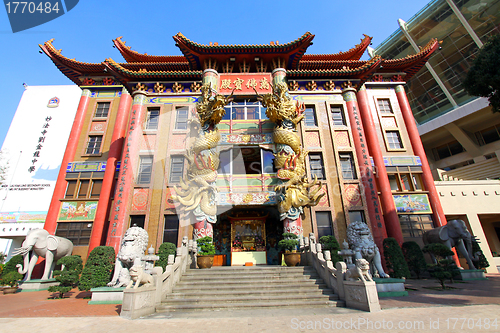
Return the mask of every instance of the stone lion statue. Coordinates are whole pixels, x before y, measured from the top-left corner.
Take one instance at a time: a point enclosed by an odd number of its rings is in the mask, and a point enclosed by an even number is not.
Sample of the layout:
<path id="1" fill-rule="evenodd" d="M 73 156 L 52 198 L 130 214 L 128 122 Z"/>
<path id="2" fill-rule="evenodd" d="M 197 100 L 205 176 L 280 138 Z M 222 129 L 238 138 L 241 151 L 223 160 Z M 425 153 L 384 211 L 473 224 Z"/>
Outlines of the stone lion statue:
<path id="1" fill-rule="evenodd" d="M 349 224 L 347 228 L 347 239 L 350 247 L 354 252 L 354 259 L 365 259 L 370 263 L 372 275 L 376 277 L 379 276 L 383 278 L 389 278 L 390 276 L 384 272 L 381 262 L 381 258 L 379 250 L 373 239 L 371 232 L 366 223 L 360 221 L 356 221 Z"/>
<path id="2" fill-rule="evenodd" d="M 373 281 L 371 276 L 369 272 L 370 268 L 370 265 L 368 261 L 364 259 L 356 259 L 355 262 L 355 266 L 352 267 L 347 270 L 345 276 L 346 280 L 353 281 L 360 279 L 364 282 L 369 281 Z"/>
<path id="3" fill-rule="evenodd" d="M 136 289 L 141 285 L 144 287 L 150 286 L 154 282 L 152 276 L 144 271 L 141 261 L 138 257 L 137 259 L 136 257 L 134 265 L 129 269 L 130 279 L 131 279 L 126 288 L 127 289 L 131 289 L 133 284 L 134 285 L 134 289 Z"/>
<path id="4" fill-rule="evenodd" d="M 115 263 L 115 268 L 112 280 L 108 284 L 108 286 L 117 288 L 127 286 L 130 281 L 130 269 L 134 264 L 136 258 L 142 259 L 147 248 L 148 242 L 148 233 L 142 228 L 134 226 L 127 230 L 122 241 Z"/>

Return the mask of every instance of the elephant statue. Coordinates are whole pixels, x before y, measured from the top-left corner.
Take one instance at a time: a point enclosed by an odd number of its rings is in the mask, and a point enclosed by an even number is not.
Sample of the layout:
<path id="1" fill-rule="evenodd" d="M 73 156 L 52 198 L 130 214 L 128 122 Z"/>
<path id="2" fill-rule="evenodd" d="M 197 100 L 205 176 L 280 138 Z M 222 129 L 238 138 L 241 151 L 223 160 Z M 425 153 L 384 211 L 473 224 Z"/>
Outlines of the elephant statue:
<path id="1" fill-rule="evenodd" d="M 427 231 L 423 234 L 423 240 L 424 244 L 439 243 L 446 245 L 450 250 L 454 247 L 459 251 L 466 260 L 469 267 L 469 269 L 476 269 L 472 261 L 477 261 L 479 258 L 472 253 L 472 237 L 468 230 L 464 221 L 462 220 L 450 220 L 446 225 Z M 434 262 L 436 262 L 436 258 L 432 258 Z"/>
<path id="2" fill-rule="evenodd" d="M 56 236 L 50 235 L 48 231 L 44 229 L 34 229 L 29 231 L 22 245 L 22 247 L 15 249 L 14 255 L 22 254 L 24 258 L 24 266 L 19 264 L 17 266 L 19 274 L 26 274 L 23 281 L 30 281 L 34 267 L 40 256 L 45 258 L 45 266 L 43 275 L 41 280 L 47 280 L 51 278 L 55 265 L 60 258 L 71 255 L 73 248 L 73 243 L 68 239 Z"/>

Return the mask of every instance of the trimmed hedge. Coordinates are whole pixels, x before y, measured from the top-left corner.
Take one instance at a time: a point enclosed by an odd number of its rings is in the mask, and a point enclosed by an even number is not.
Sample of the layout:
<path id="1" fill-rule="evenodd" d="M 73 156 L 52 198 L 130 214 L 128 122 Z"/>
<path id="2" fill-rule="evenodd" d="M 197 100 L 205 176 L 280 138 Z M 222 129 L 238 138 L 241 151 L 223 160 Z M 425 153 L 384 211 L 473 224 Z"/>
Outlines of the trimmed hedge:
<path id="1" fill-rule="evenodd" d="M 160 260 L 156 261 L 155 266 L 160 266 L 164 269 L 162 270 L 165 271 L 168 261 L 168 256 L 171 255 L 176 255 L 176 248 L 175 244 L 168 242 L 166 242 L 162 244 L 161 243 L 158 254 Z"/>
<path id="2" fill-rule="evenodd" d="M 320 237 L 319 242 L 322 246 L 322 250 L 324 251 L 326 250 L 330 251 L 331 255 L 331 260 L 335 268 L 335 266 L 336 262 L 343 261 L 342 257 L 337 252 L 341 250 L 341 249 L 339 244 L 335 237 L 330 235 L 328 236 L 324 236 Z"/>
<path id="3" fill-rule="evenodd" d="M 427 271 L 427 266 L 424 255 L 422 251 L 417 243 L 412 241 L 402 243 L 402 250 L 409 269 L 415 273 L 419 280 L 421 274 Z"/>
<path id="4" fill-rule="evenodd" d="M 409 270 L 402 251 L 400 247 L 395 238 L 390 237 L 383 240 L 383 249 L 387 267 L 391 271 L 389 275 L 394 278 L 410 278 L 411 274 Z"/>
<path id="5" fill-rule="evenodd" d="M 49 287 L 48 292 L 59 292 L 59 298 L 63 298 L 64 293 L 68 292 L 74 287 L 78 285 L 79 280 L 79 276 L 82 271 L 83 265 L 83 261 L 79 255 L 74 255 L 70 256 L 67 256 L 60 259 L 57 262 L 58 265 L 64 265 L 64 269 L 54 271 L 54 277 L 60 284 L 57 286 L 53 286 Z"/>
<path id="6" fill-rule="evenodd" d="M 80 291 L 87 291 L 93 288 L 102 287 L 106 286 L 111 280 L 115 263 L 115 252 L 113 247 L 107 246 L 98 246 L 93 249 L 88 258 L 82 273 L 78 287 Z"/>

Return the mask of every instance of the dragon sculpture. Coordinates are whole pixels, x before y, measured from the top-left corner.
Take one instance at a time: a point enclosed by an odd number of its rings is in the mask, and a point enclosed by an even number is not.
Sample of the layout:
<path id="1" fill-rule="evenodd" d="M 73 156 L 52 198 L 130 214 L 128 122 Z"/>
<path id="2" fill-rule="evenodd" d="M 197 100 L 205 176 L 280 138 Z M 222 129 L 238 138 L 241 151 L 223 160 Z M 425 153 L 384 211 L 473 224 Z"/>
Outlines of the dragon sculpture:
<path id="1" fill-rule="evenodd" d="M 300 139 L 296 132 L 296 126 L 304 118 L 305 105 L 294 101 L 289 97 L 287 84 L 283 83 L 277 83 L 272 86 L 273 92 L 262 96 L 257 94 L 258 98 L 267 109 L 266 114 L 269 119 L 276 124 L 273 133 L 273 140 L 276 145 L 276 150 L 274 163 L 280 183 L 275 188 L 278 200 L 278 209 L 280 213 L 280 218 L 284 223 L 285 232 L 290 232 L 302 235 L 301 217 L 304 206 L 316 206 L 324 194 L 319 192 L 323 184 L 316 178 L 310 182 L 306 176 L 305 161 L 308 154 L 307 150 L 302 147 Z"/>
<path id="2" fill-rule="evenodd" d="M 213 237 L 213 233 L 211 225 L 206 223 L 215 223 L 217 210 L 217 197 L 218 193 L 215 183 L 217 176 L 217 170 L 219 166 L 219 152 L 217 147 L 221 138 L 217 125 L 225 114 L 224 106 L 228 104 L 232 99 L 232 95 L 225 97 L 216 93 L 209 84 L 204 84 L 201 88 L 202 95 L 196 105 L 196 109 L 199 120 L 199 132 L 189 151 L 184 155 L 188 162 L 188 167 L 186 176 L 180 180 L 180 187 L 173 186 L 176 194 L 171 197 L 183 205 L 186 212 L 192 212 L 197 220 L 195 227 L 195 234 L 196 238 L 207 236 Z"/>

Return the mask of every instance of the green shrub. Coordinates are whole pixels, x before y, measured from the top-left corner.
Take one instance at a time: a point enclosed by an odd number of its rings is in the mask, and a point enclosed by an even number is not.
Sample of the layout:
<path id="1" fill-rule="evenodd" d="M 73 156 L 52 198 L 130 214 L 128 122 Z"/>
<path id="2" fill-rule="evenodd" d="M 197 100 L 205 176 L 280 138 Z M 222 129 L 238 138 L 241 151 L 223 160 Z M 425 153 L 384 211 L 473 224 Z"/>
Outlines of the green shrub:
<path id="1" fill-rule="evenodd" d="M 6 258 L 6 255 L 2 252 L 0 252 L 0 264 L 3 264 Z"/>
<path id="2" fill-rule="evenodd" d="M 17 287 L 19 282 L 23 277 L 24 276 L 16 271 L 11 271 L 2 275 L 0 279 L 0 284 L 3 285 L 7 285 L 11 287 Z"/>
<path id="3" fill-rule="evenodd" d="M 408 268 L 415 273 L 418 279 L 420 279 L 420 275 L 426 271 L 427 265 L 422 251 L 417 243 L 412 241 L 402 243 L 402 249 L 404 257 L 408 265 Z"/>
<path id="4" fill-rule="evenodd" d="M 15 266 L 18 264 L 20 264 L 24 266 L 23 256 L 21 255 L 16 255 L 12 257 L 11 258 L 4 266 L 4 268 L 2 274 L 5 274 L 9 272 L 18 272 L 18 268 Z"/>
<path id="5" fill-rule="evenodd" d="M 163 272 L 165 270 L 168 262 L 168 256 L 170 255 L 174 255 L 175 257 L 176 252 L 176 248 L 175 244 L 168 242 L 166 242 L 162 244 L 161 243 L 158 254 L 160 260 L 156 261 L 155 266 L 160 266 L 163 268 Z"/>
<path id="6" fill-rule="evenodd" d="M 292 233 L 283 233 L 282 235 L 283 239 L 278 242 L 278 247 L 281 251 L 290 252 L 297 249 L 298 244 L 299 246 L 299 241 L 297 240 L 298 236 Z"/>
<path id="7" fill-rule="evenodd" d="M 343 260 L 341 256 L 338 253 L 339 250 L 341 250 L 338 242 L 334 236 L 321 236 L 318 242 L 322 244 L 322 249 L 330 251 L 331 255 L 331 259 L 333 263 L 334 267 L 336 262 L 341 261 Z"/>
<path id="8" fill-rule="evenodd" d="M 479 260 L 474 262 L 475 265 L 477 269 L 484 269 L 490 266 L 490 265 L 484 254 L 481 249 L 477 241 L 472 241 L 472 252 L 474 253 L 470 254 L 474 256 L 476 255 L 476 253 L 479 258 Z"/>
<path id="9" fill-rule="evenodd" d="M 98 246 L 92 250 L 88 258 L 82 273 L 78 287 L 82 291 L 87 291 L 93 288 L 102 287 L 106 286 L 111 280 L 115 262 L 115 252 L 113 247 L 107 246 Z"/>
<path id="10" fill-rule="evenodd" d="M 56 281 L 60 283 L 58 286 L 53 286 L 49 287 L 48 292 L 59 292 L 58 298 L 63 298 L 64 293 L 69 292 L 72 288 L 77 286 L 79 281 L 79 276 L 82 271 L 83 266 L 81 257 L 78 255 L 74 255 L 70 256 L 67 256 L 60 259 L 57 262 L 58 265 L 64 265 L 64 270 L 56 270 L 53 274 Z"/>
<path id="11" fill-rule="evenodd" d="M 454 254 L 448 247 L 443 244 L 439 243 L 432 243 L 428 244 L 422 249 L 424 253 L 430 253 L 436 258 L 437 262 L 436 264 L 428 264 L 428 270 L 431 276 L 435 278 L 440 282 L 442 289 L 446 289 L 444 281 L 448 279 L 452 280 L 454 276 L 459 274 L 458 268 L 452 259 L 446 259 Z"/>
<path id="12" fill-rule="evenodd" d="M 197 244 L 198 249 L 199 247 L 198 255 L 215 255 L 216 251 L 215 250 L 215 246 L 214 246 L 212 237 L 206 236 L 207 237 L 200 238 L 196 240 Z"/>
<path id="13" fill-rule="evenodd" d="M 402 251 L 400 247 L 395 238 L 390 237 L 383 240 L 383 249 L 384 255 L 386 262 L 387 267 L 390 271 L 389 276 L 396 278 L 401 278 L 405 277 L 408 278 L 412 276 L 409 270 Z"/>

